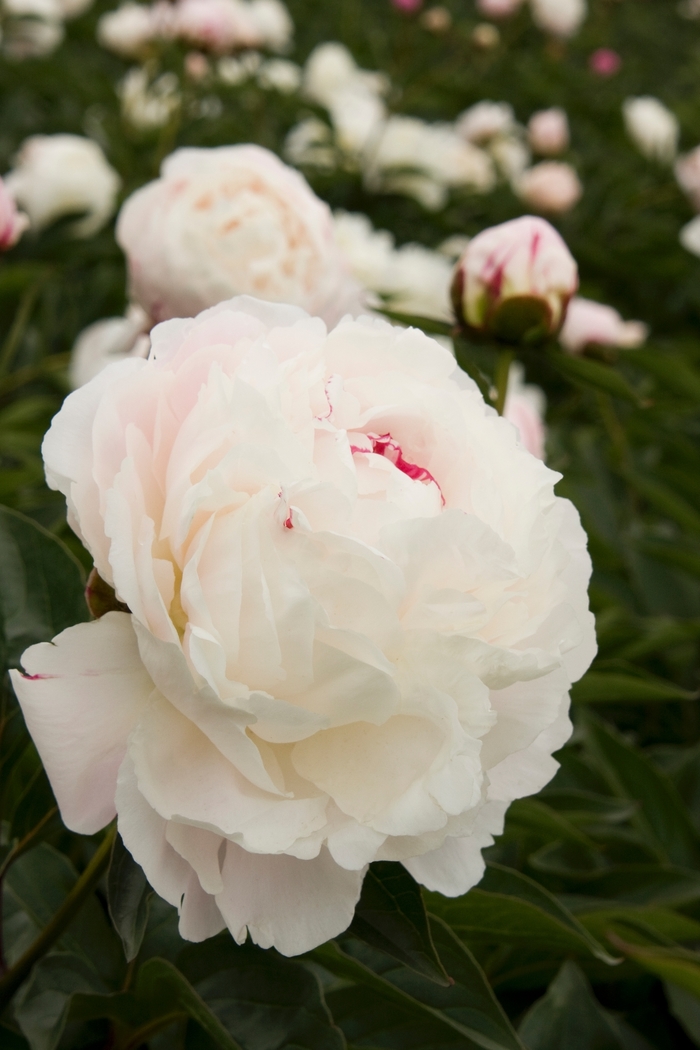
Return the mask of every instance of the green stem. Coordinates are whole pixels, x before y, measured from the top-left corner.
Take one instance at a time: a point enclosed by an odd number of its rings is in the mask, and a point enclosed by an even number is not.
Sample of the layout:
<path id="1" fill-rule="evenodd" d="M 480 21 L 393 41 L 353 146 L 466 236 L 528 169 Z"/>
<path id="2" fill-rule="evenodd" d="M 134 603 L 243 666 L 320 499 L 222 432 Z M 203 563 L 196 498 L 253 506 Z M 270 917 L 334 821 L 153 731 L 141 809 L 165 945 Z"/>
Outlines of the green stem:
<path id="1" fill-rule="evenodd" d="M 14 846 L 0 867 L 0 886 L 11 865 L 32 846 L 43 831 L 45 827 L 58 811 L 55 805 L 28 834 Z"/>
<path id="2" fill-rule="evenodd" d="M 4 375 L 9 369 L 20 341 L 23 335 L 35 304 L 40 288 L 44 278 L 42 277 L 27 288 L 21 299 L 12 325 L 0 351 L 0 375 Z"/>
<path id="3" fill-rule="evenodd" d="M 58 910 L 33 943 L 14 965 L 8 970 L 0 980 L 0 1014 L 3 1011 L 21 985 L 29 975 L 35 964 L 47 953 L 69 925 L 96 887 L 108 865 L 115 831 L 114 826 L 106 835 L 86 868 L 78 879 Z"/>
<path id="4" fill-rule="evenodd" d="M 128 1041 L 120 1047 L 120 1050 L 137 1050 L 147 1042 L 150 1038 L 171 1025 L 176 1022 L 187 1020 L 187 1015 L 180 1012 L 173 1012 L 173 1013 L 154 1019 L 132 1033 Z"/>
<path id="5" fill-rule="evenodd" d="M 502 350 L 499 354 L 496 366 L 495 375 L 496 397 L 495 406 L 499 415 L 503 415 L 506 400 L 510 367 L 514 358 L 514 351 L 506 350 Z"/>

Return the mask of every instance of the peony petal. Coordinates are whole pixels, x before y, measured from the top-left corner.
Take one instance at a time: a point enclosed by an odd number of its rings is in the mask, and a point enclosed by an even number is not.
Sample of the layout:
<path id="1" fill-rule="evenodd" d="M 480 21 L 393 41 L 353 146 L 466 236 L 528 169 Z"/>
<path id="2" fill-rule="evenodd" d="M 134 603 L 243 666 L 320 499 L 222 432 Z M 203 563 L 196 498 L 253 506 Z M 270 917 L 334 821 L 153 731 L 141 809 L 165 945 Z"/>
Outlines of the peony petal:
<path id="1" fill-rule="evenodd" d="M 229 929 L 238 943 L 244 943 L 248 932 L 254 942 L 264 948 L 275 947 L 282 955 L 293 956 L 309 951 L 342 932 L 350 925 L 359 896 L 365 871 L 348 871 L 338 866 L 325 848 L 315 860 L 301 860 L 286 855 L 268 856 L 249 853 L 232 843 L 228 843 L 223 873 L 225 887 L 223 893 L 217 896 L 217 903 Z"/>
<path id="2" fill-rule="evenodd" d="M 14 670 L 10 672 L 28 727 L 38 749 L 58 802 L 64 822 L 74 832 L 93 835 L 116 815 L 114 800 L 118 770 L 125 753 L 128 736 L 147 703 L 153 684 L 140 658 L 131 618 L 128 614 L 112 612 L 93 622 L 76 625 L 59 634 L 52 643 L 42 643 L 31 647 L 22 655 L 26 675 Z"/>
<path id="3" fill-rule="evenodd" d="M 414 878 L 429 890 L 441 893 L 449 897 L 456 897 L 465 893 L 481 880 L 486 866 L 480 851 L 493 844 L 493 835 L 502 833 L 506 805 L 493 802 L 485 805 L 477 817 L 470 835 L 463 837 L 448 837 L 439 849 L 403 862 L 405 867 Z"/>

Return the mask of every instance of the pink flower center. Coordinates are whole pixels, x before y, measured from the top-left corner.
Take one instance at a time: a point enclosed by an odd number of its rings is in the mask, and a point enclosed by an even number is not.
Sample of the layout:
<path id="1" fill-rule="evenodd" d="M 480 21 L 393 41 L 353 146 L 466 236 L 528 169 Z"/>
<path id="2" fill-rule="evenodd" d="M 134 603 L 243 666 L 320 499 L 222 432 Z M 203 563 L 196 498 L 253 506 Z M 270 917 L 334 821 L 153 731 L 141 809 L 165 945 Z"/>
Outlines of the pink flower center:
<path id="1" fill-rule="evenodd" d="M 404 458 L 401 446 L 389 434 L 379 435 L 369 433 L 366 436 L 372 447 L 351 446 L 352 454 L 361 453 L 365 454 L 372 453 L 387 458 L 396 468 L 413 480 L 426 484 L 435 484 L 441 494 L 443 505 L 445 501 L 438 483 L 432 474 L 425 468 L 410 462 Z"/>

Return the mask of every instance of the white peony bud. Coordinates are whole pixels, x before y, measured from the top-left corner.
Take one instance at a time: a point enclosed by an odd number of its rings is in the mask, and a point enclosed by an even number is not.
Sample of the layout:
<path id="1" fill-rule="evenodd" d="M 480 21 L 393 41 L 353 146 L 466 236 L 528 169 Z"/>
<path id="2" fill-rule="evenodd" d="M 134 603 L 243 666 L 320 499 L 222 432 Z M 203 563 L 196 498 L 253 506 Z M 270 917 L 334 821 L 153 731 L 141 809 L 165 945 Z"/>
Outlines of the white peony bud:
<path id="1" fill-rule="evenodd" d="M 623 106 L 623 114 L 627 132 L 639 150 L 646 158 L 664 163 L 671 163 L 676 155 L 680 130 L 678 121 L 674 114 L 656 98 L 648 96 L 627 99 Z"/>
<path id="2" fill-rule="evenodd" d="M 500 135 L 510 134 L 516 127 L 514 112 L 511 105 L 503 102 L 499 103 L 484 100 L 472 106 L 458 117 L 455 128 L 458 134 L 468 141 L 477 144 L 482 144 Z"/>
<path id="3" fill-rule="evenodd" d="M 574 297 L 570 302 L 565 321 L 559 336 L 559 341 L 567 352 L 573 355 L 582 353 L 588 345 L 625 348 L 636 348 L 644 343 L 648 335 L 648 326 L 639 321 L 624 321 L 618 311 L 609 306 L 579 297 Z"/>
<path id="4" fill-rule="evenodd" d="M 558 769 L 552 756 L 570 736 L 569 690 L 595 656 L 595 631 L 586 593 L 591 567 L 577 511 L 553 489 L 560 477 L 524 449 L 511 424 L 495 414 L 447 350 L 417 330 L 396 328 L 378 319 L 345 320 L 332 331 L 297 308 L 241 298 L 153 330 L 150 359 L 119 361 L 66 399 L 42 444 L 48 482 L 68 498 L 69 519 L 94 558 L 97 572 L 129 611 L 112 611 L 28 649 L 11 679 L 67 827 L 91 836 L 117 817 L 120 836 L 154 888 L 179 911 L 181 937 L 200 942 L 227 927 L 239 944 L 248 939 L 287 955 L 301 954 L 340 934 L 351 922 L 367 867 L 374 860 L 401 862 L 425 887 L 454 897 L 465 893 L 484 873 L 481 852 L 501 830 L 509 802 L 542 789 Z"/>
<path id="5" fill-rule="evenodd" d="M 554 161 L 545 161 L 525 171 L 514 182 L 514 189 L 516 193 L 529 209 L 548 214 L 561 214 L 569 211 L 577 204 L 583 194 L 583 187 L 576 172 L 570 164 Z"/>
<path id="6" fill-rule="evenodd" d="M 108 12 L 101 17 L 97 26 L 97 39 L 102 46 L 125 58 L 140 57 L 151 42 L 164 34 L 166 16 L 162 10 L 164 6 L 171 12 L 170 5 L 159 5 L 152 7 L 127 1 L 114 11 Z"/>
<path id="7" fill-rule="evenodd" d="M 174 34 L 191 44 L 222 54 L 235 49 L 257 47 L 262 44 L 262 36 L 259 27 L 251 13 L 250 5 L 241 0 L 177 0 L 174 11 Z"/>
<path id="8" fill-rule="evenodd" d="M 131 306 L 124 317 L 115 317 L 101 320 L 89 326 L 80 333 L 72 350 L 69 366 L 69 382 L 74 390 L 86 384 L 110 364 L 130 357 L 147 358 L 150 346 L 150 341 L 147 334 L 150 324 L 149 318 L 139 306 Z"/>
<path id="9" fill-rule="evenodd" d="M 283 59 L 273 59 L 264 63 L 259 70 L 257 78 L 260 86 L 267 89 L 274 89 L 283 94 L 292 94 L 298 91 L 301 85 L 302 75 L 300 67 L 293 62 Z"/>
<path id="10" fill-rule="evenodd" d="M 246 145 L 208 149 L 186 148 L 177 151 L 164 161 L 161 177 L 138 190 L 124 204 L 117 223 L 117 239 L 128 257 L 131 295 L 155 320 L 192 315 L 237 293 L 253 294 L 268 300 L 296 304 L 332 321 L 361 307 L 360 289 L 350 276 L 334 239 L 331 213 L 326 204 L 317 198 L 300 174 L 282 163 L 274 154 L 259 147 Z"/>
<path id="11" fill-rule="evenodd" d="M 546 407 L 546 397 L 541 387 L 524 383 L 524 368 L 520 362 L 514 361 L 510 366 L 503 417 L 515 426 L 523 446 L 531 454 L 542 460 L 545 459 L 546 428 L 544 422 Z"/>
<path id="12" fill-rule="evenodd" d="M 458 318 L 469 328 L 485 332 L 507 341 L 534 341 L 557 332 L 563 322 L 568 304 L 578 287 L 578 273 L 576 263 L 558 232 L 545 219 L 525 216 L 484 231 L 471 240 L 455 270 L 453 284 L 453 299 Z"/>
<path id="13" fill-rule="evenodd" d="M 696 210 L 700 210 L 700 146 L 678 158 L 674 169 L 677 181 L 682 190 L 686 193 Z"/>
<path id="14" fill-rule="evenodd" d="M 682 246 L 688 251 L 696 256 L 700 256 L 700 216 L 697 216 L 682 228 L 679 235 L 679 240 Z"/>
<path id="15" fill-rule="evenodd" d="M 6 188 L 4 181 L 0 178 L 0 250 L 4 251 L 13 247 L 18 241 L 24 232 L 29 226 L 29 219 L 27 215 L 18 211 L 14 200 Z"/>
<path id="16" fill-rule="evenodd" d="M 528 124 L 528 137 L 530 145 L 535 153 L 548 156 L 560 154 L 568 148 L 570 140 L 569 124 L 566 112 L 559 107 L 539 111 L 533 114 Z"/>
<path id="17" fill-rule="evenodd" d="M 114 211 L 121 179 L 107 161 L 99 145 L 92 140 L 69 134 L 33 136 L 24 142 L 5 181 L 12 195 L 27 213 L 33 229 L 39 231 L 60 218 L 78 213 L 86 213 L 84 217 L 73 224 L 72 230 L 77 237 L 89 237 L 103 227 Z"/>
<path id="18" fill-rule="evenodd" d="M 286 7 L 278 0 L 251 0 L 250 8 L 253 21 L 257 28 L 259 34 L 260 46 L 276 52 L 286 52 L 290 47 L 292 42 L 294 27 L 292 20 Z"/>
<path id="19" fill-rule="evenodd" d="M 587 15 L 587 7 L 586 0 L 530 0 L 533 18 L 538 28 L 557 37 L 567 39 L 576 35 Z"/>

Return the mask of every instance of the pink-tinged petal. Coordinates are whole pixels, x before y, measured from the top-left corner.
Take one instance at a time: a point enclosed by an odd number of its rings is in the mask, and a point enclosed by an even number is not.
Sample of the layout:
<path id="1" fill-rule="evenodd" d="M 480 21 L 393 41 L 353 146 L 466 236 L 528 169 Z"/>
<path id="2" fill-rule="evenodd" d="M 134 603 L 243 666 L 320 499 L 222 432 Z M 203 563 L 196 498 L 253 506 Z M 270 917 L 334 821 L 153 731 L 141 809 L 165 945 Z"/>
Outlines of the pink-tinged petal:
<path id="1" fill-rule="evenodd" d="M 350 925 L 359 896 L 365 871 L 348 871 L 338 866 L 325 848 L 314 860 L 301 860 L 285 855 L 272 856 L 249 853 L 229 841 L 223 868 L 224 891 L 217 896 L 217 903 L 229 929 L 238 943 L 243 943 L 248 932 L 254 942 L 265 948 L 274 947 L 284 956 L 294 956 L 309 951 L 342 932 Z"/>
<path id="2" fill-rule="evenodd" d="M 62 632 L 51 642 L 32 646 L 22 655 L 25 672 L 11 671 L 12 681 L 26 721 L 47 772 L 65 824 L 76 833 L 93 834 L 114 818 L 117 773 L 126 751 L 126 742 L 153 689 L 153 684 L 140 658 L 130 615 L 113 611 L 95 622 L 79 624 Z"/>

